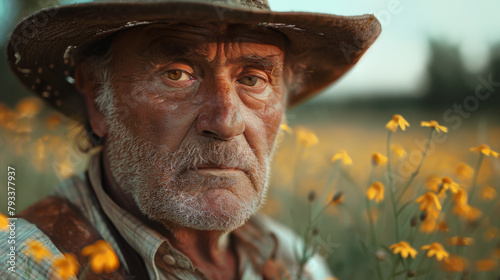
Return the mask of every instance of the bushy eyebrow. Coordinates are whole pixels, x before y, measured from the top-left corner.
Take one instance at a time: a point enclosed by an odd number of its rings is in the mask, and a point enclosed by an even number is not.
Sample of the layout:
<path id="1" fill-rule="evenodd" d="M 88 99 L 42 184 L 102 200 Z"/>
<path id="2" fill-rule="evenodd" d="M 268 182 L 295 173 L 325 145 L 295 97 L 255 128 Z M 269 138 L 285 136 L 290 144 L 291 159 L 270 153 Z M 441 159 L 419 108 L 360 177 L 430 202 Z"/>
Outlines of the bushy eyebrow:
<path id="1" fill-rule="evenodd" d="M 279 61 L 280 55 L 276 54 L 277 55 L 268 55 L 264 56 L 256 55 L 246 55 L 233 59 L 229 60 L 229 62 L 235 64 L 250 65 L 254 65 L 258 66 L 272 75 L 274 75 L 282 72 L 283 66 L 281 62 Z"/>
<path id="2" fill-rule="evenodd" d="M 208 54 L 206 50 L 194 46 L 190 46 L 186 44 L 170 43 L 163 38 L 157 38 L 149 43 L 147 46 L 140 50 L 138 54 L 141 59 L 146 62 L 149 63 L 159 64 L 187 58 L 193 58 L 202 60 L 206 60 Z M 280 54 L 261 55 L 255 54 L 249 54 L 228 60 L 229 63 L 242 65 L 246 67 L 249 66 L 256 66 L 274 76 L 281 76 L 283 65 L 280 59 Z"/>

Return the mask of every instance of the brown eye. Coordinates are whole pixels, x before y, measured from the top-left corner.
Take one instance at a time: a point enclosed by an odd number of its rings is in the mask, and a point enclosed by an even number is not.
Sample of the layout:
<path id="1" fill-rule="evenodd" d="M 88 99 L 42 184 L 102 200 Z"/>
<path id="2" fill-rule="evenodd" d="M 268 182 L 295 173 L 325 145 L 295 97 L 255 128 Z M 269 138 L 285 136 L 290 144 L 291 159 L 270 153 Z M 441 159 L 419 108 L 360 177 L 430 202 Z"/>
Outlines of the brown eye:
<path id="1" fill-rule="evenodd" d="M 248 86 L 252 86 L 256 85 L 259 80 L 259 78 L 255 76 L 247 76 L 243 78 L 238 80 L 238 82 L 244 84 Z"/>
<path id="2" fill-rule="evenodd" d="M 180 80 L 183 74 L 183 72 L 179 70 L 171 70 L 167 72 L 166 71 L 166 75 L 169 79 L 174 80 Z"/>
<path id="3" fill-rule="evenodd" d="M 174 69 L 175 70 L 170 70 L 163 73 L 164 76 L 169 79 L 175 81 L 187 81 L 193 78 L 189 73 L 182 70 Z"/>

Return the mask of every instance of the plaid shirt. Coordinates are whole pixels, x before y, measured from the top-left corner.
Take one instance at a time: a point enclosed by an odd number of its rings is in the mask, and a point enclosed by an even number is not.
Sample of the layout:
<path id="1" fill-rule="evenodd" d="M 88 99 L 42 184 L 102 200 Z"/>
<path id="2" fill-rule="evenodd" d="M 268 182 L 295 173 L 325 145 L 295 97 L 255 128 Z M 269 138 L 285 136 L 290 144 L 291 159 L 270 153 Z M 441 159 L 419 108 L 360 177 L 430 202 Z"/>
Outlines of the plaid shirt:
<path id="1" fill-rule="evenodd" d="M 101 176 L 100 153 L 92 158 L 88 172 L 90 183 L 90 187 L 85 179 L 84 174 L 70 178 L 54 191 L 55 195 L 67 198 L 82 211 L 83 215 L 91 222 L 100 234 L 114 249 L 125 268 L 127 264 L 117 243 L 107 226 L 99 206 L 111 221 L 124 239 L 140 256 L 144 261 L 150 279 L 209 279 L 201 270 L 194 266 L 190 259 L 174 248 L 166 238 L 117 205 L 105 192 L 102 187 Z M 239 267 L 239 278 L 244 280 L 263 279 L 262 272 L 263 264 L 270 259 L 272 252 L 276 251 L 276 259 L 283 262 L 292 276 L 297 270 L 298 266 L 293 253 L 296 247 L 300 247 L 300 241 L 290 230 L 262 215 L 257 214 L 244 225 L 231 233 L 234 238 Z M 49 260 L 37 263 L 26 252 L 26 240 L 33 239 L 40 241 L 55 255 L 62 254 L 47 236 L 34 225 L 20 218 L 16 222 L 16 267 L 15 272 L 9 271 L 8 254 L 10 245 L 7 243 L 9 232 L 0 231 L 0 279 L 55 279 L 54 271 Z M 313 257 L 306 267 L 306 279 L 316 279 L 323 280 L 331 275 L 320 257 Z M 127 271 L 122 271 L 123 275 L 127 276 Z M 93 188 L 94 192 L 90 191 L 89 187 Z"/>

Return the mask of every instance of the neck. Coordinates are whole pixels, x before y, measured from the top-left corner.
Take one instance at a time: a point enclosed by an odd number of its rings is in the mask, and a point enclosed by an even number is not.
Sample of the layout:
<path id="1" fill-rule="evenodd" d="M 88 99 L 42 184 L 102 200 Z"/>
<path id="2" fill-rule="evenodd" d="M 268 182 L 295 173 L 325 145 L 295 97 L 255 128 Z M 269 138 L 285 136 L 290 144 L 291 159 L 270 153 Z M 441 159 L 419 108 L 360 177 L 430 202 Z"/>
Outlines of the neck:
<path id="1" fill-rule="evenodd" d="M 229 240 L 229 233 L 226 233 L 218 231 L 202 231 L 184 227 L 178 228 L 169 227 L 171 234 L 171 244 L 190 258 L 193 263 L 203 263 L 210 264 L 215 267 L 221 268 L 225 267 L 228 257 L 231 257 L 232 253 Z"/>
<path id="2" fill-rule="evenodd" d="M 102 154 L 103 158 L 103 188 L 113 201 L 119 206 L 136 217 L 146 225 L 160 233 L 169 240 L 171 245 L 184 254 L 191 260 L 194 266 L 203 270 L 210 279 L 229 279 L 234 278 L 236 270 L 236 257 L 230 245 L 229 232 L 210 230 L 205 231 L 184 227 L 180 227 L 167 222 L 161 223 L 151 220 L 141 212 L 134 200 L 128 193 L 123 191 L 115 181 L 112 175 L 107 155 L 104 151 Z M 221 273 L 226 274 L 221 276 Z"/>

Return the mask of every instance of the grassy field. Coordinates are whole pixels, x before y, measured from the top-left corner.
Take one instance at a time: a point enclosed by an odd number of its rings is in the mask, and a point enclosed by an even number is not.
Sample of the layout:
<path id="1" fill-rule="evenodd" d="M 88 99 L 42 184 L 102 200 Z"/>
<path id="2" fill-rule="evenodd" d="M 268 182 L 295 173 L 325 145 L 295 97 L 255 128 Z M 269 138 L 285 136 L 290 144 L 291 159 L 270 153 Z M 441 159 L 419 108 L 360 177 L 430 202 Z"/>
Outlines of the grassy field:
<path id="1" fill-rule="evenodd" d="M 493 151 L 500 151 L 500 119 L 497 112 L 473 112 L 468 117 L 446 122 L 442 118 L 446 110 L 403 110 L 329 109 L 307 106 L 299 110 L 293 110 L 288 114 L 289 132 L 282 130 L 272 170 L 271 187 L 267 202 L 262 211 L 295 229 L 312 248 L 311 252 L 297 252 L 298 258 L 305 261 L 308 253 L 317 252 L 328 260 L 332 270 L 339 279 L 403 279 L 421 276 L 420 279 L 497 279 L 500 274 L 498 263 L 500 255 L 500 223 L 498 217 L 498 191 L 500 187 L 500 159 L 469 150 L 482 144 L 489 144 Z M 85 168 L 89 156 L 78 152 L 73 142 L 78 129 L 75 124 L 46 109 L 35 99 L 25 99 L 13 109 L 2 106 L 0 110 L 0 143 L 2 171 L 11 166 L 16 167 L 17 211 L 42 198 L 64 179 Z M 389 131 L 385 127 L 395 113 L 401 114 L 411 125 L 405 132 L 398 130 L 390 134 L 389 155 L 387 151 Z M 383 198 L 378 202 L 367 198 L 366 192 L 374 182 L 380 182 L 384 190 Z M 433 128 L 421 127 L 419 122 L 435 120 L 448 128 L 448 133 L 431 132 Z M 347 165 L 340 159 L 332 162 L 332 158 L 343 149 L 353 162 Z M 393 253 L 398 246 L 391 246 L 402 241 L 408 242 L 409 248 L 399 244 L 401 251 L 411 254 L 405 258 Z M 390 157 L 389 162 L 374 162 L 371 156 L 375 153 Z M 433 196 L 428 193 L 434 194 L 438 200 L 431 200 L 425 205 L 414 201 L 427 193 L 421 201 Z M 6 205 L 6 188 L 1 187 L 2 204 Z M 428 250 L 422 250 L 422 246 L 429 245 L 437 241 L 442 247 L 435 245 Z M 427 252 L 433 252 L 444 257 L 439 262 L 435 256 L 428 257 Z M 412 249 L 416 251 L 415 259 L 411 257 Z M 0 177 L 6 182 L 6 171 Z M 392 150 L 397 147 L 400 155 Z"/>

